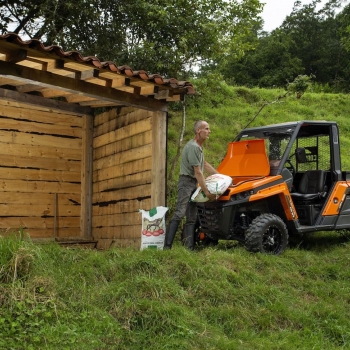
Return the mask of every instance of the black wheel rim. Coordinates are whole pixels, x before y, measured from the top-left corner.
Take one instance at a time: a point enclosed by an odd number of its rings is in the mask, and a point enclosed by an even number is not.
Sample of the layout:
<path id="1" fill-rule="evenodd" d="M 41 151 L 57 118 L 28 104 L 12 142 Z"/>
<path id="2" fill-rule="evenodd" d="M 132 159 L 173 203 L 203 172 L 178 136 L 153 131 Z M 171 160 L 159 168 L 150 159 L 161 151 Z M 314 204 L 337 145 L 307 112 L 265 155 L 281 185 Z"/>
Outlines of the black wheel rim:
<path id="1" fill-rule="evenodd" d="M 266 253 L 278 253 L 281 247 L 282 238 L 282 234 L 280 229 L 275 225 L 270 225 L 266 230 L 264 234 L 263 235 L 263 239 L 262 243 L 263 249 Z"/>

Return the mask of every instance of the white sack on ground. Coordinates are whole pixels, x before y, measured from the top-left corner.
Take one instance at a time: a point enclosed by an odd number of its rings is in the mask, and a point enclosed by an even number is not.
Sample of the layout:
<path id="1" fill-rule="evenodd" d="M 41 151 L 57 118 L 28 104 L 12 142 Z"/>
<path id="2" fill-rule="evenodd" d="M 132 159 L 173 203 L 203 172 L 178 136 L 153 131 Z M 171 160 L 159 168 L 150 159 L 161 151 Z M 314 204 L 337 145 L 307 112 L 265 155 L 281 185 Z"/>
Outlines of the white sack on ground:
<path id="1" fill-rule="evenodd" d="M 215 174 L 206 178 L 205 180 L 208 191 L 213 194 L 216 194 L 218 197 L 222 195 L 232 183 L 232 178 L 229 176 L 221 174 Z M 207 202 L 208 198 L 201 189 L 202 188 L 198 187 L 191 197 L 191 201 L 196 202 Z"/>
<path id="2" fill-rule="evenodd" d="M 150 211 L 140 210 L 139 211 L 142 215 L 141 243 L 141 250 L 148 248 L 158 249 L 162 250 L 164 245 L 166 226 L 165 219 L 165 215 L 168 209 L 167 207 L 160 206 L 151 209 Z"/>

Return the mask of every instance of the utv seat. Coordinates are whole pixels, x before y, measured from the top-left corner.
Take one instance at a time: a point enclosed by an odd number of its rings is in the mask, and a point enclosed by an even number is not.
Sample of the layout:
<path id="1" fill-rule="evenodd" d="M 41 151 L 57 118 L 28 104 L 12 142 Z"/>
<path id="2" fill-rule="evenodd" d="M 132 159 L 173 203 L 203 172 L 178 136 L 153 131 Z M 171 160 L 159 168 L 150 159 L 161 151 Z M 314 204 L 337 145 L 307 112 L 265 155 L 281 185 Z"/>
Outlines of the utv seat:
<path id="1" fill-rule="evenodd" d="M 300 181 L 297 192 L 292 192 L 291 195 L 294 200 L 299 202 L 302 201 L 312 201 L 324 198 L 327 192 L 327 188 L 325 184 L 326 180 L 326 171 L 322 170 L 307 170 L 303 175 Z"/>

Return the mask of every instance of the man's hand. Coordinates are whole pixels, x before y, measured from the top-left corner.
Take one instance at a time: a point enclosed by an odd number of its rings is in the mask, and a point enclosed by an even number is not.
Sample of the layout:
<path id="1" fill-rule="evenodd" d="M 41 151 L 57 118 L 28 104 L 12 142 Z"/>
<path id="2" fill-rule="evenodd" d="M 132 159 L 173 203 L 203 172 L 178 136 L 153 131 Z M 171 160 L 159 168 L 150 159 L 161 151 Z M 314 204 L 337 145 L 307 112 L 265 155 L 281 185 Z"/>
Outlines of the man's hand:
<path id="1" fill-rule="evenodd" d="M 219 195 L 213 194 L 209 192 L 206 194 L 205 193 L 206 197 L 210 200 L 208 201 L 216 201 L 217 199 L 218 197 L 219 199 Z"/>

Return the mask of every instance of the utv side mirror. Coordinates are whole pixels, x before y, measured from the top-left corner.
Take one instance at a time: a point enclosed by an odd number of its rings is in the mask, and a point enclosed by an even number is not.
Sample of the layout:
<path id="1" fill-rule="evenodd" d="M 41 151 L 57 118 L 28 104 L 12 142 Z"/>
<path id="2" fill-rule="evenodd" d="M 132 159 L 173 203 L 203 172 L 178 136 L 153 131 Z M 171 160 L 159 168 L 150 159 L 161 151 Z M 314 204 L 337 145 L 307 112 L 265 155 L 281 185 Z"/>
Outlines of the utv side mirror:
<path id="1" fill-rule="evenodd" d="M 295 153 L 297 162 L 300 163 L 305 163 L 307 161 L 306 156 L 306 152 L 305 148 L 296 148 Z"/>

